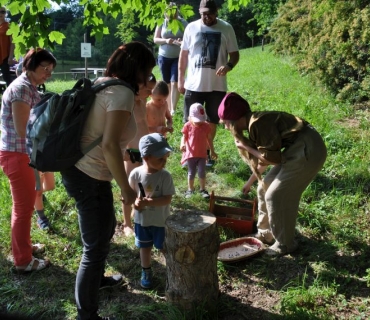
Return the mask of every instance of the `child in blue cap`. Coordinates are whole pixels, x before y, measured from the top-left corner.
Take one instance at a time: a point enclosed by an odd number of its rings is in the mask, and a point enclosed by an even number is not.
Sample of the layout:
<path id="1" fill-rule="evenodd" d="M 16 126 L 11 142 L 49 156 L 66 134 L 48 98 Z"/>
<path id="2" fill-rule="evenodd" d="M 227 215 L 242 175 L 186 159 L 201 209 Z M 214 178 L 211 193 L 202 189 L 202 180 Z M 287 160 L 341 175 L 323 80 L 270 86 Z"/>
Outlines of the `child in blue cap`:
<path id="1" fill-rule="evenodd" d="M 139 148 L 141 156 L 143 160 L 143 165 L 134 169 L 129 176 L 129 180 L 130 186 L 137 192 L 137 196 L 134 206 L 135 242 L 136 246 L 140 249 L 140 255 L 142 270 L 141 283 L 141 287 L 148 289 L 152 287 L 151 252 L 154 245 L 157 249 L 162 250 L 165 236 L 165 220 L 170 214 L 170 204 L 175 191 L 172 176 L 165 168 L 166 163 L 170 153 L 172 150 L 163 135 L 156 133 L 152 133 L 142 137 L 139 142 Z"/>

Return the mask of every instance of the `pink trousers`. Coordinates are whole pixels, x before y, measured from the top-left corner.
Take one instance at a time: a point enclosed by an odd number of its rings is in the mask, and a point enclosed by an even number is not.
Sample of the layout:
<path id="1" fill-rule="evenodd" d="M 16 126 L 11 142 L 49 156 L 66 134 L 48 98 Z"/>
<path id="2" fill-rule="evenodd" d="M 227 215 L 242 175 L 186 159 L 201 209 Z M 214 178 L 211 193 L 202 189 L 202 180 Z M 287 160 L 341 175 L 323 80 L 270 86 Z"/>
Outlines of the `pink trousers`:
<path id="1" fill-rule="evenodd" d="M 13 258 L 15 266 L 22 266 L 28 264 L 32 259 L 32 247 L 30 234 L 31 226 L 31 218 L 33 213 L 36 194 L 35 185 L 35 177 L 33 169 L 28 166 L 29 158 L 27 154 L 16 152 L 0 151 L 0 164 L 4 172 L 9 179 L 12 197 L 11 233 Z"/>

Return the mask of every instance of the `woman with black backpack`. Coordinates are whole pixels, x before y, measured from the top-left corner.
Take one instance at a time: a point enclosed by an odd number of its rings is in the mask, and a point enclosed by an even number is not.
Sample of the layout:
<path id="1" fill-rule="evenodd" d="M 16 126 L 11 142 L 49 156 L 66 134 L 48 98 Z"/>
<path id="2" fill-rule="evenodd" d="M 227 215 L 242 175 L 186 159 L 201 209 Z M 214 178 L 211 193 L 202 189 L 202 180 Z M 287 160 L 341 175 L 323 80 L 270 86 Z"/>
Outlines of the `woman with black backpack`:
<path id="1" fill-rule="evenodd" d="M 115 180 L 120 189 L 123 204 L 132 205 L 136 198 L 136 192 L 130 187 L 124 165 L 124 158 L 128 142 L 134 138 L 136 131 L 136 121 L 133 112 L 135 97 L 141 87 L 145 86 L 150 77 L 155 64 L 155 59 L 151 51 L 143 44 L 139 42 L 133 42 L 120 46 L 109 59 L 106 68 L 105 76 L 97 79 L 96 84 L 115 79 L 124 80 L 133 90 L 124 85 L 109 86 L 97 93 L 85 124 L 80 144 L 84 148 L 102 136 L 102 141 L 79 160 L 74 167 L 61 171 L 63 183 L 69 195 L 75 199 L 79 217 L 79 225 L 84 249 L 76 280 L 75 295 L 79 320 L 92 319 L 109 319 L 98 315 L 98 291 L 102 288 L 120 285 L 123 281 L 121 275 L 116 275 L 109 277 L 104 276 L 106 258 L 109 252 L 110 242 L 115 232 L 116 220 L 113 198 L 111 180 Z"/>

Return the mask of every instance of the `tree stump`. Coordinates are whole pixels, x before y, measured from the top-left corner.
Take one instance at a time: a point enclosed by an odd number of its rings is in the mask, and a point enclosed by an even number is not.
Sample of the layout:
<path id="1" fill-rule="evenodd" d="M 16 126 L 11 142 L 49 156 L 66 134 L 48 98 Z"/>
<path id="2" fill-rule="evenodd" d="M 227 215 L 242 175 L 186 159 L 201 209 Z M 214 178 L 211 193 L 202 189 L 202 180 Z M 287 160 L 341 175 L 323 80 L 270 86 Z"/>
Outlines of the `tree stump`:
<path id="1" fill-rule="evenodd" d="M 197 307 L 201 307 L 211 313 L 216 312 L 219 292 L 217 269 L 217 258 L 220 241 L 216 222 L 216 218 L 212 213 L 203 211 L 185 210 L 187 211 L 178 211 L 167 218 L 165 226 L 166 236 L 164 246 L 167 272 L 166 291 L 166 297 L 168 302 L 176 306 L 188 315 L 195 313 Z"/>

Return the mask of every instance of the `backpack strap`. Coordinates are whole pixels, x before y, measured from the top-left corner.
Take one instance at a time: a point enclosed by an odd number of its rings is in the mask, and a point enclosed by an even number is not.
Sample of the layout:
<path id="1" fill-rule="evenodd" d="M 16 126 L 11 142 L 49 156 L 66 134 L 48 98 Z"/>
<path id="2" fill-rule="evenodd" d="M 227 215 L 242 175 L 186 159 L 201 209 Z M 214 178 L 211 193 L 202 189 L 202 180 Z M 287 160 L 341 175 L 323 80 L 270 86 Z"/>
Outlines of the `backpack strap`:
<path id="1" fill-rule="evenodd" d="M 124 86 L 128 88 L 135 94 L 135 90 L 134 89 L 130 84 L 123 80 L 119 79 L 113 79 L 109 80 L 96 84 L 95 83 L 97 79 L 94 79 L 93 85 L 92 88 L 95 92 L 96 93 L 110 86 L 120 85 Z"/>
<path id="2" fill-rule="evenodd" d="M 102 140 L 103 136 L 101 136 L 98 138 L 90 144 L 84 148 L 82 149 L 81 150 L 83 154 L 86 154 L 99 144 Z"/>
<path id="3" fill-rule="evenodd" d="M 36 183 L 35 189 L 36 191 L 40 191 L 41 189 L 41 181 L 39 173 L 37 169 L 36 168 L 32 169 L 34 170 L 34 172 Z"/>

